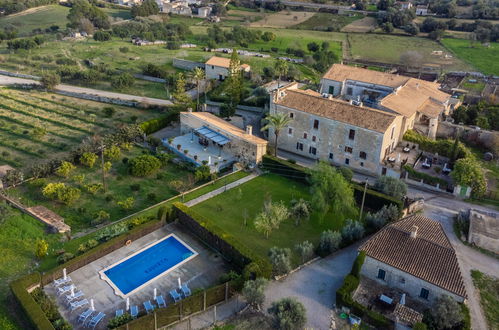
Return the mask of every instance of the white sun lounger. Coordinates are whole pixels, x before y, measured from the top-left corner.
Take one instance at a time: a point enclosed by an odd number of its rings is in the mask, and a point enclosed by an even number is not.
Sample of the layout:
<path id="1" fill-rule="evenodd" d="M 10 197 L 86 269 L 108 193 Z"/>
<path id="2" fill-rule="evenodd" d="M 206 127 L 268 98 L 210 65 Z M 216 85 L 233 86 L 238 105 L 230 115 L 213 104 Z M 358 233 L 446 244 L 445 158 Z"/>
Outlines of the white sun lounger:
<path id="1" fill-rule="evenodd" d="M 66 302 L 68 305 L 72 302 L 73 302 L 78 299 L 84 296 L 84 294 L 81 290 L 77 292 L 75 292 L 74 296 L 71 296 L 71 294 L 67 295 L 66 296 Z"/>
<path id="2" fill-rule="evenodd" d="M 57 291 L 58 295 L 60 295 L 70 292 L 72 287 L 75 287 L 72 285 L 68 285 L 70 286 L 59 287 Z"/>
<path id="3" fill-rule="evenodd" d="M 56 286 L 56 287 L 61 285 L 66 284 L 72 281 L 70 277 L 68 276 L 67 275 L 66 279 L 62 278 L 57 279 L 53 281 L 54 286 Z"/>
<path id="4" fill-rule="evenodd" d="M 93 312 L 93 310 L 92 309 L 88 309 L 79 315 L 77 320 L 79 324 L 80 323 L 84 323 L 87 319 Z"/>
<path id="5" fill-rule="evenodd" d="M 84 305 L 88 305 L 89 303 L 87 299 L 85 299 L 71 303 L 70 304 L 70 311 L 72 312 L 77 309 L 84 306 Z"/>
<path id="6" fill-rule="evenodd" d="M 100 312 L 95 316 L 94 316 L 88 324 L 87 326 L 90 328 L 95 328 L 100 321 L 105 317 L 105 314 L 101 312 Z"/>

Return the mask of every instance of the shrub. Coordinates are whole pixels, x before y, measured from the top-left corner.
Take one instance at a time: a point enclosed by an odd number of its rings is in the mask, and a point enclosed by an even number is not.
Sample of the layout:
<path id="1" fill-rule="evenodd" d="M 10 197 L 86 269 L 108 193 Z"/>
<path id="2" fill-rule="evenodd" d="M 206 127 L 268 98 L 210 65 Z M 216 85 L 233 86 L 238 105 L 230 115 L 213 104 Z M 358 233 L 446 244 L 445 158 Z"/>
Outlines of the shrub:
<path id="1" fill-rule="evenodd" d="M 287 248 L 272 247 L 269 251 L 269 258 L 273 268 L 273 273 L 276 275 L 282 275 L 288 273 L 291 269 L 291 250 Z"/>
<path id="2" fill-rule="evenodd" d="M 72 163 L 65 161 L 63 161 L 60 166 L 56 169 L 56 174 L 63 177 L 68 178 L 71 172 L 76 168 Z"/>
<path id="3" fill-rule="evenodd" d="M 379 191 L 387 195 L 400 199 L 404 197 L 407 192 L 407 187 L 406 183 L 399 179 L 393 177 L 387 176 L 379 176 L 376 181 L 374 188 Z"/>
<path id="4" fill-rule="evenodd" d="M 66 263 L 68 261 L 74 258 L 74 255 L 72 253 L 66 252 L 65 253 L 61 255 L 57 258 L 57 262 L 60 264 Z"/>
<path id="5" fill-rule="evenodd" d="M 304 242 L 296 244 L 295 246 L 295 250 L 299 253 L 302 259 L 302 263 L 306 262 L 312 258 L 314 253 L 314 249 L 313 244 L 307 241 L 304 241 Z"/>
<path id="6" fill-rule="evenodd" d="M 131 315 L 128 313 L 123 314 L 123 315 L 115 317 L 110 320 L 109 321 L 108 325 L 108 329 L 114 329 L 119 327 L 129 322 L 133 319 Z"/>
<path id="7" fill-rule="evenodd" d="M 101 183 L 96 183 L 92 184 L 88 184 L 83 187 L 91 194 L 94 195 L 99 191 L 103 189 L 103 184 Z"/>
<path id="8" fill-rule="evenodd" d="M 98 158 L 98 156 L 94 153 L 88 152 L 84 152 L 80 158 L 80 163 L 90 168 L 94 168 L 93 167 Z"/>
<path id="9" fill-rule="evenodd" d="M 363 264 L 364 263 L 366 254 L 365 251 L 360 251 L 355 260 L 352 266 L 352 268 L 350 274 L 358 278 L 359 278 L 361 269 Z"/>
<path id="10" fill-rule="evenodd" d="M 358 240 L 363 237 L 365 231 L 364 228 L 360 222 L 351 220 L 352 219 L 348 219 L 345 225 L 342 229 L 342 239 L 344 244 L 348 244 Z"/>
<path id="11" fill-rule="evenodd" d="M 142 177 L 150 175 L 158 170 L 161 166 L 161 162 L 155 157 L 151 155 L 142 155 L 134 158 L 129 161 L 129 165 L 130 171 L 132 175 Z"/>
<path id="12" fill-rule="evenodd" d="M 328 255 L 335 251 L 339 248 L 342 239 L 341 234 L 337 231 L 325 230 L 327 231 L 322 232 L 319 243 L 318 250 L 318 254 L 323 257 Z"/>
<path id="13" fill-rule="evenodd" d="M 114 145 L 109 147 L 104 150 L 104 157 L 108 160 L 114 161 L 115 160 L 119 159 L 121 152 L 120 148 L 117 146 Z"/>
<path id="14" fill-rule="evenodd" d="M 448 329 L 452 328 L 463 321 L 463 316 L 459 304 L 451 297 L 447 295 L 443 295 L 436 299 L 435 306 L 431 309 L 431 313 L 434 319 L 436 325 L 438 329 Z"/>
<path id="15" fill-rule="evenodd" d="M 340 166 L 342 167 L 339 167 L 339 171 L 345 179 L 346 180 L 349 182 L 352 181 L 353 175 L 353 171 L 349 168 L 344 166 Z"/>
<path id="16" fill-rule="evenodd" d="M 293 298 L 284 298 L 280 300 L 273 302 L 271 306 L 268 310 L 269 314 L 273 315 L 274 320 L 275 328 L 280 329 L 286 330 L 297 329 L 302 329 L 306 322 L 306 311 L 304 306 L 299 302 Z"/>
<path id="17" fill-rule="evenodd" d="M 422 322 L 417 322 L 419 323 L 415 323 L 412 328 L 414 330 L 427 330 L 427 328 L 426 324 Z"/>
<path id="18" fill-rule="evenodd" d="M 103 110 L 105 117 L 109 118 L 113 117 L 113 116 L 116 112 L 115 108 L 111 107 L 107 106 L 109 107 L 105 107 Z"/>
<path id="19" fill-rule="evenodd" d="M 129 197 L 125 199 L 117 202 L 117 205 L 121 207 L 123 210 L 127 210 L 131 209 L 134 205 L 135 201 L 133 197 Z"/>
<path id="20" fill-rule="evenodd" d="M 130 187 L 131 190 L 137 192 L 135 191 L 139 191 L 141 187 L 140 184 L 136 183 L 137 184 L 131 184 Z"/>
<path id="21" fill-rule="evenodd" d="M 73 187 L 67 186 L 63 183 L 48 183 L 42 190 L 42 194 L 46 197 L 63 203 L 69 205 L 76 201 L 80 197 L 80 193 L 81 193 L 79 189 Z"/>
<path id="22" fill-rule="evenodd" d="M 161 129 L 166 127 L 172 123 L 172 122 L 180 120 L 179 119 L 179 111 L 171 111 L 166 115 L 162 117 L 154 119 L 149 120 L 141 123 L 140 127 L 144 133 L 148 135 L 160 130 Z"/>

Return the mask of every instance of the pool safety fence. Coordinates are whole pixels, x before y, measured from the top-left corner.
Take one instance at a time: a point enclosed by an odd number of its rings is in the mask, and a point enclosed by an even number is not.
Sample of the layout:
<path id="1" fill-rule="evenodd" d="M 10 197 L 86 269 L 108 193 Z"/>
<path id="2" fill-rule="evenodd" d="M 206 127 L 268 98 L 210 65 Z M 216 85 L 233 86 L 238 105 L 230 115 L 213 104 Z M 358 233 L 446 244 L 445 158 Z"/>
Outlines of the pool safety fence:
<path id="1" fill-rule="evenodd" d="M 169 305 L 165 308 L 161 308 L 155 309 L 153 313 L 146 314 L 122 326 L 117 329 L 124 330 L 132 330 L 157 329 L 168 326 L 188 318 L 200 312 L 206 311 L 209 308 L 220 303 L 228 301 L 237 291 L 237 285 L 233 282 L 229 282 L 195 293 L 191 296 L 181 300 L 174 304 Z"/>

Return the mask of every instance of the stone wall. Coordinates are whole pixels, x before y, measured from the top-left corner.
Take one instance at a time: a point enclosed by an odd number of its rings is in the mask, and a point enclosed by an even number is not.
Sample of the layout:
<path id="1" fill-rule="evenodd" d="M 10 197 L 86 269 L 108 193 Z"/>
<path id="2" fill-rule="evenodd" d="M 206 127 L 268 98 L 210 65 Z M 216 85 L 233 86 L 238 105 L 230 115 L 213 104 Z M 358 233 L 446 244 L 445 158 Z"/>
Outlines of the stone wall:
<path id="1" fill-rule="evenodd" d="M 464 302 L 464 298 L 435 285 L 395 268 L 367 256 L 361 270 L 361 275 L 371 279 L 383 285 L 386 285 L 390 287 L 395 287 L 406 292 L 410 297 L 426 304 L 432 305 L 438 297 L 444 294 L 451 296 L 454 299 L 459 302 Z M 428 299 L 424 299 L 419 296 L 422 288 L 428 289 L 429 293 Z M 386 273 L 385 280 L 377 279 L 379 269 L 383 269 Z"/>
<path id="2" fill-rule="evenodd" d="M 63 95 L 84 99 L 100 102 L 127 106 L 133 107 L 137 107 L 141 105 L 141 102 L 137 101 L 131 101 L 120 99 L 111 98 L 95 95 L 83 93 L 79 93 L 59 90 L 56 90 L 57 93 Z"/>
<path id="3" fill-rule="evenodd" d="M 197 67 L 203 68 L 204 70 L 205 64 L 203 63 L 192 61 L 181 59 L 174 58 L 173 61 L 172 65 L 176 68 L 182 69 L 185 70 L 189 70 L 189 71 L 193 70 Z"/>
<path id="4" fill-rule="evenodd" d="M 23 78 L 28 79 L 39 80 L 41 79 L 40 77 L 26 74 L 15 73 L 6 71 L 0 70 L 0 75 L 4 75 L 14 77 Z"/>

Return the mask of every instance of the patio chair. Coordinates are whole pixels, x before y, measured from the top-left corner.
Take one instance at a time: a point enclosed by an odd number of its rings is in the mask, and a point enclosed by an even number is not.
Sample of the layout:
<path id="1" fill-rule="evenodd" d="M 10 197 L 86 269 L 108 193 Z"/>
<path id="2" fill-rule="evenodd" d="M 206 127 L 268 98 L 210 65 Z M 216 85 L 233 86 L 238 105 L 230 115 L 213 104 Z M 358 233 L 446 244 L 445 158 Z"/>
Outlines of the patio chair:
<path id="1" fill-rule="evenodd" d="M 66 279 L 62 278 L 57 279 L 53 281 L 54 286 L 57 287 L 61 285 L 66 284 L 72 281 L 70 277 L 68 276 L 67 275 Z"/>
<path id="2" fill-rule="evenodd" d="M 123 309 L 118 309 L 120 310 L 116 310 L 115 315 L 115 317 L 118 317 L 124 315 L 124 313 Z"/>
<path id="3" fill-rule="evenodd" d="M 100 321 L 105 317 L 105 314 L 101 312 L 98 313 L 98 314 L 91 319 L 87 326 L 90 328 L 96 329 L 95 328 Z"/>
<path id="4" fill-rule="evenodd" d="M 75 287 L 72 285 L 68 285 L 70 286 L 65 286 L 57 289 L 57 293 L 59 296 L 66 293 L 70 292 L 72 287 Z"/>
<path id="5" fill-rule="evenodd" d="M 77 322 L 80 323 L 84 323 L 87 319 L 93 312 L 92 308 L 87 310 L 81 313 L 78 317 Z"/>
<path id="6" fill-rule="evenodd" d="M 159 307 L 165 308 L 167 306 L 165 301 L 162 295 L 160 295 L 156 297 L 156 301 Z"/>
<path id="7" fill-rule="evenodd" d="M 147 313 L 149 313 L 153 311 L 154 309 L 154 307 L 149 300 L 143 303 L 144 307 L 145 308 Z"/>
<path id="8" fill-rule="evenodd" d="M 169 293 L 170 295 L 174 301 L 175 302 L 177 302 L 181 300 L 182 298 L 179 293 L 175 290 L 171 290 Z"/>
<path id="9" fill-rule="evenodd" d="M 84 305 L 88 305 L 89 303 L 87 299 L 82 299 L 84 300 L 77 301 L 70 304 L 70 312 L 72 312 L 77 309 L 84 306 Z"/>
<path id="10" fill-rule="evenodd" d="M 188 284 L 182 284 L 181 288 L 182 294 L 183 292 L 184 297 L 187 297 L 191 295 L 191 292 L 190 288 L 186 285 Z"/>
<path id="11" fill-rule="evenodd" d="M 66 295 L 66 302 L 68 305 L 72 302 L 73 302 L 78 299 L 84 296 L 84 294 L 81 290 L 77 292 L 75 292 L 74 296 L 70 295 L 72 294 Z"/>
<path id="12" fill-rule="evenodd" d="M 137 318 L 138 314 L 138 306 L 134 305 L 135 306 L 131 306 L 130 311 L 130 315 L 131 313 L 132 318 Z"/>

